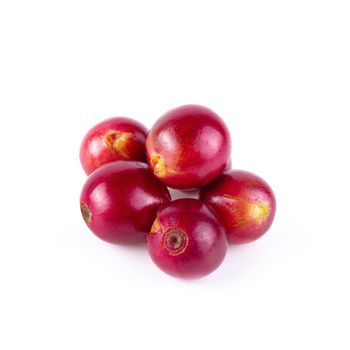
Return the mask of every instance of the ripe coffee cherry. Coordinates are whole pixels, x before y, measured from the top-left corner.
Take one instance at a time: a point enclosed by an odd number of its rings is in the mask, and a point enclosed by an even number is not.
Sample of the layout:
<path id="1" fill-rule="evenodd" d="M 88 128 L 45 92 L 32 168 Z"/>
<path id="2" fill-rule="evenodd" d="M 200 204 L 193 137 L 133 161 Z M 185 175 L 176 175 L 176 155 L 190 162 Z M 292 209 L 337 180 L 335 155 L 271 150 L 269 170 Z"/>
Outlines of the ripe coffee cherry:
<path id="1" fill-rule="evenodd" d="M 212 183 L 200 190 L 200 199 L 215 210 L 226 230 L 229 243 L 247 243 L 255 240 L 262 236 L 270 227 L 275 216 L 276 204 L 275 198 L 272 190 L 268 184 L 258 176 L 248 172 L 239 170 L 228 170 Z"/>
<path id="2" fill-rule="evenodd" d="M 156 216 L 157 210 L 160 205 L 170 201 L 170 196 L 167 188 L 156 180 L 146 164 L 140 162 L 130 161 L 116 161 L 102 166 L 92 173 L 88 178 L 83 188 L 80 199 L 80 205 L 83 218 L 90 229 L 100 238 L 111 243 L 125 244 L 143 241 L 145 236 L 149 231 Z"/>
<path id="3" fill-rule="evenodd" d="M 229 160 L 230 156 L 231 144 L 228 129 L 220 117 L 208 108 L 197 105 L 186 105 L 181 107 L 175 108 L 169 111 L 158 120 L 150 131 L 146 141 L 147 155 L 148 161 L 155 175 L 161 182 L 170 187 L 180 189 L 190 189 L 197 188 L 209 183 L 223 172 Z"/>
<path id="4" fill-rule="evenodd" d="M 145 142 L 147 134 L 147 129 L 140 123 L 132 119 L 123 117 L 114 117 L 101 122 L 88 131 L 82 142 L 80 150 L 80 158 L 83 168 L 88 175 L 102 165 L 117 160 L 134 160 L 146 162 Z"/>
<path id="5" fill-rule="evenodd" d="M 227 248 L 227 242 L 224 230 L 212 210 L 198 200 L 194 199 L 179 199 L 159 208 L 157 215 L 150 232 L 146 238 L 148 249 L 152 259 L 161 270 L 173 276 L 186 279 L 197 278 L 207 275 L 216 269 L 221 263 L 225 256 Z"/>

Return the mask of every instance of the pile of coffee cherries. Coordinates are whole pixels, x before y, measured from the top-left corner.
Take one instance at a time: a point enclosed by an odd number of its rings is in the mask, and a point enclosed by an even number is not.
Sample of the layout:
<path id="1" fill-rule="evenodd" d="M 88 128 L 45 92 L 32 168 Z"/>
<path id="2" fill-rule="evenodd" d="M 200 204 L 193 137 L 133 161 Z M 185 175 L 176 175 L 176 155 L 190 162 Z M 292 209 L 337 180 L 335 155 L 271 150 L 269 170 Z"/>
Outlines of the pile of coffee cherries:
<path id="1" fill-rule="evenodd" d="M 202 277 L 214 271 L 222 262 L 227 251 L 227 245 L 252 242 L 262 236 L 270 227 L 274 218 L 276 205 L 273 191 L 265 181 L 252 173 L 240 170 L 231 170 L 231 141 L 228 129 L 222 119 L 210 109 L 197 105 L 186 105 L 172 109 L 159 118 L 149 131 L 140 123 L 130 118 L 116 117 L 103 121 L 91 129 L 84 138 L 80 150 L 80 160 L 85 171 L 89 176 L 81 191 L 80 206 L 82 215 L 86 223 L 93 233 L 103 240 L 115 244 L 132 244 L 145 241 L 151 258 L 160 269 L 172 276 L 187 279 Z M 183 198 L 172 201 L 167 187 L 183 191 L 193 191 L 197 198 Z"/>

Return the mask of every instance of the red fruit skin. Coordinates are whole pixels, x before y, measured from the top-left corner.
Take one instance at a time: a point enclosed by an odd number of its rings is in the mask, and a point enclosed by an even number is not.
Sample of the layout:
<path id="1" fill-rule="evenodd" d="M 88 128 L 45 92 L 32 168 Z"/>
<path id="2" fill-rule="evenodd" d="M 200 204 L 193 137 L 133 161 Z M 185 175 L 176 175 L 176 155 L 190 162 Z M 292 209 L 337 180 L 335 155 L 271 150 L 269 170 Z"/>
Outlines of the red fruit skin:
<path id="1" fill-rule="evenodd" d="M 162 206 L 159 209 L 151 230 L 146 239 L 148 250 L 152 259 L 158 267 L 166 273 L 174 277 L 186 279 L 200 278 L 214 271 L 222 262 L 226 254 L 227 248 L 227 242 L 224 230 L 212 210 L 198 200 L 186 198 L 177 200 Z"/>
<path id="2" fill-rule="evenodd" d="M 234 244 L 247 243 L 254 241 L 263 235 L 270 227 L 274 219 L 276 208 L 276 202 L 274 194 L 270 186 L 261 178 L 249 172 L 240 170 L 228 170 L 212 183 L 200 190 L 200 199 L 215 210 L 226 230 L 227 237 L 229 242 Z"/>
<path id="3" fill-rule="evenodd" d="M 199 189 L 182 189 L 184 190 L 180 190 L 187 195 L 192 195 L 196 197 L 196 198 L 198 197 Z M 225 170 L 225 171 L 231 169 L 232 165 L 232 163 L 231 158 L 226 165 Z"/>
<path id="4" fill-rule="evenodd" d="M 80 149 L 80 159 L 83 169 L 88 175 L 98 168 L 102 165 L 117 160 L 132 160 L 146 162 L 146 157 L 145 142 L 147 134 L 147 130 L 144 125 L 132 119 L 124 117 L 114 117 L 101 122 L 88 131 L 83 140 Z"/>
<path id="5" fill-rule="evenodd" d="M 145 236 L 149 231 L 156 216 L 157 210 L 160 205 L 170 201 L 170 196 L 167 188 L 156 180 L 146 164 L 140 162 L 130 161 L 116 161 L 102 166 L 92 173 L 88 178 L 82 190 L 80 200 L 81 212 L 86 223 L 95 235 L 105 241 L 116 244 L 129 244 L 143 241 Z"/>
<path id="6" fill-rule="evenodd" d="M 161 182 L 170 187 L 178 189 L 192 189 L 200 187 L 209 183 L 223 172 L 230 159 L 231 145 L 229 131 L 221 118 L 211 110 L 205 107 L 197 105 L 187 105 L 175 108 L 169 111 L 160 118 L 151 129 L 146 140 L 147 158 L 151 168 L 155 175 Z"/>

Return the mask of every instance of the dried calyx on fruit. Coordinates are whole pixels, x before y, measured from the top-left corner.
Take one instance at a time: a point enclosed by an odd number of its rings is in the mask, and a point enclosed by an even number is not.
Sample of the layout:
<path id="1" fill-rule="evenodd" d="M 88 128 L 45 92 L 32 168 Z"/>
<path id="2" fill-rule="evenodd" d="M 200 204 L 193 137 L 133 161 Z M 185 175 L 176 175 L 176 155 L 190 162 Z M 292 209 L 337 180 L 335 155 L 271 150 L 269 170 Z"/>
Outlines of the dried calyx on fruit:
<path id="1" fill-rule="evenodd" d="M 202 277 L 214 271 L 222 262 L 226 253 L 227 247 L 227 243 L 224 230 L 212 210 L 198 200 L 194 199 L 179 199 L 161 207 L 160 207 L 150 232 L 147 236 L 147 246 L 152 259 L 161 270 L 175 277 L 188 279 Z"/>

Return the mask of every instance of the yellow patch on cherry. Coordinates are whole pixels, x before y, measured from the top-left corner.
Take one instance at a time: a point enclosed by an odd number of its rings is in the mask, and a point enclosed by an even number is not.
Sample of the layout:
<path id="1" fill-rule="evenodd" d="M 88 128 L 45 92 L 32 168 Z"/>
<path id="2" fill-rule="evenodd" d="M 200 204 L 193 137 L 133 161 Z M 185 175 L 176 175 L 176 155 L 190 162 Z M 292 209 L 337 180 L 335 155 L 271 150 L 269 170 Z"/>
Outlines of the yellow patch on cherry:
<path id="1" fill-rule="evenodd" d="M 270 213 L 270 209 L 268 205 L 262 203 L 258 203 L 254 202 L 250 204 L 249 209 L 249 216 L 255 220 L 259 220 L 259 221 L 263 220 L 267 217 L 268 217 Z"/>
<path id="2" fill-rule="evenodd" d="M 111 131 L 106 134 L 105 134 L 103 138 L 107 146 L 111 149 L 120 154 L 123 158 L 127 159 L 131 159 L 130 155 L 126 152 L 125 147 L 128 142 L 133 136 L 133 134 L 128 132 Z"/>
<path id="3" fill-rule="evenodd" d="M 232 211 L 236 212 L 240 219 L 235 221 L 234 226 L 237 227 L 241 226 L 251 221 L 262 221 L 269 216 L 270 212 L 270 208 L 268 204 L 263 203 L 251 200 L 245 200 L 241 198 L 225 194 L 222 196 L 227 199 L 227 205 Z"/>
<path id="4" fill-rule="evenodd" d="M 162 230 L 162 225 L 161 225 L 158 217 L 156 217 L 155 221 L 154 221 L 150 231 L 149 234 L 150 235 L 154 235 L 161 232 Z"/>
<path id="5" fill-rule="evenodd" d="M 150 159 L 153 170 L 156 176 L 157 175 L 159 177 L 163 177 L 167 175 L 168 174 L 173 174 L 177 173 L 177 171 L 168 167 L 164 160 L 164 158 L 159 154 L 155 152 L 154 151 L 151 155 L 151 159 Z"/>

